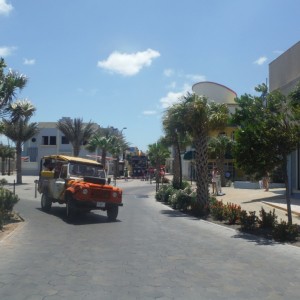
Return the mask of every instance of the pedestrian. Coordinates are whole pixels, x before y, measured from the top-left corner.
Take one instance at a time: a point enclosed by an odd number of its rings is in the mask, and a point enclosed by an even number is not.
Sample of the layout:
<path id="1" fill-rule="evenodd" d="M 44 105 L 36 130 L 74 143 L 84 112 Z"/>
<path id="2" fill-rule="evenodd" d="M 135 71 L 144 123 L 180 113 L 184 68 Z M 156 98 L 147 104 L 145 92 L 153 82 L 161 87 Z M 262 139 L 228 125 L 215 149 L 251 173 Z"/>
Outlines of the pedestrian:
<path id="1" fill-rule="evenodd" d="M 128 181 L 128 169 L 126 168 L 125 167 L 124 172 L 125 181 Z"/>
<path id="2" fill-rule="evenodd" d="M 215 194 L 217 194 L 217 181 L 218 169 L 215 167 L 214 166 L 212 173 L 212 192 L 213 196 Z"/>
<path id="3" fill-rule="evenodd" d="M 264 191 L 269 191 L 269 181 L 270 181 L 269 177 L 269 173 L 267 171 L 265 176 L 264 176 L 262 180 L 263 182 L 263 188 L 266 190 Z"/>

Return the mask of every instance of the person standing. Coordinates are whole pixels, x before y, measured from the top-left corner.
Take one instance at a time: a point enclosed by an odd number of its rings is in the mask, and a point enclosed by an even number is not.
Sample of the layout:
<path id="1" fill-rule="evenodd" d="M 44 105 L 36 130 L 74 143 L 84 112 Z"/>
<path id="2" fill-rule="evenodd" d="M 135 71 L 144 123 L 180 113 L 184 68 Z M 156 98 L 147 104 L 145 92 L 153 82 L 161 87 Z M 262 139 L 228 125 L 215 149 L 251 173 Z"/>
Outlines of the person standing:
<path id="1" fill-rule="evenodd" d="M 217 187 L 216 182 L 217 184 L 217 179 L 218 171 L 216 167 L 214 167 L 212 171 L 212 194 L 214 194 L 212 195 L 217 194 Z"/>
<path id="2" fill-rule="evenodd" d="M 269 181 L 270 181 L 269 177 L 269 173 L 267 171 L 265 177 L 264 175 L 262 182 L 263 180 L 263 188 L 266 190 L 264 191 L 269 191 Z"/>

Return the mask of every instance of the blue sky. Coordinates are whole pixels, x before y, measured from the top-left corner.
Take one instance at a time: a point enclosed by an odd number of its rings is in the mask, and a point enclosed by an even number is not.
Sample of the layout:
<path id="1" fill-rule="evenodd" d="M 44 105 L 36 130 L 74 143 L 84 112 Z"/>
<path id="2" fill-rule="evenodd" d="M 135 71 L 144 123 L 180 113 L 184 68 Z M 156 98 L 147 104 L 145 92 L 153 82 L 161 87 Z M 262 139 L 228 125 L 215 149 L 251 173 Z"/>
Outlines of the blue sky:
<path id="1" fill-rule="evenodd" d="M 37 122 L 51 121 L 55 122 L 62 117 L 82 118 L 86 122 L 91 120 L 104 127 L 111 126 L 121 129 L 127 127 L 123 132 L 128 142 L 142 150 L 147 150 L 147 146 L 163 135 L 161 120 L 164 110 L 180 97 L 190 91 L 192 85 L 200 81 L 213 81 L 224 85 L 235 91 L 239 96 L 245 93 L 255 94 L 254 87 L 268 79 L 268 64 L 299 40 L 300 18 L 299 19 L 300 1 L 296 0 L 150 0 L 84 0 L 0 0 L 0 57 L 4 58 L 9 67 L 28 76 L 29 82 L 18 98 L 30 100 L 37 109 L 32 121 Z"/>

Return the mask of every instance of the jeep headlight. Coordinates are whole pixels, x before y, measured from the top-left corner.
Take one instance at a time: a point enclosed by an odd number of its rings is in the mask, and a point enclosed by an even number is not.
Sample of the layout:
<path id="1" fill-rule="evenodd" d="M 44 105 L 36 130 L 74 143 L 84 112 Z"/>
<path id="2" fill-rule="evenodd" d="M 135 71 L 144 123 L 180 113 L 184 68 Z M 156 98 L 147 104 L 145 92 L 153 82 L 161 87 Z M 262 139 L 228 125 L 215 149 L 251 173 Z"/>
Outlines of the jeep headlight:
<path id="1" fill-rule="evenodd" d="M 113 198 L 117 198 L 118 194 L 117 192 L 113 192 L 112 194 Z"/>
<path id="2" fill-rule="evenodd" d="M 82 192 L 82 194 L 87 195 L 88 193 L 88 189 L 83 189 Z"/>

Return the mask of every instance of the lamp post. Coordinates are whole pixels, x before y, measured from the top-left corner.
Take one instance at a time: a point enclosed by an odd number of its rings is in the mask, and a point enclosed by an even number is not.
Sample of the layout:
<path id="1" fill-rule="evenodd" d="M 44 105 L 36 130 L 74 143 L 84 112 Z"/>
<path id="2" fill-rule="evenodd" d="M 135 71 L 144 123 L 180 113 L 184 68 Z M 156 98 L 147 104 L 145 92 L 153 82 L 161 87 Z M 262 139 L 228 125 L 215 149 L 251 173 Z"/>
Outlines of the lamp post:
<path id="1" fill-rule="evenodd" d="M 124 129 L 125 131 L 127 128 L 128 127 L 123 127 L 121 131 L 121 136 Z"/>

